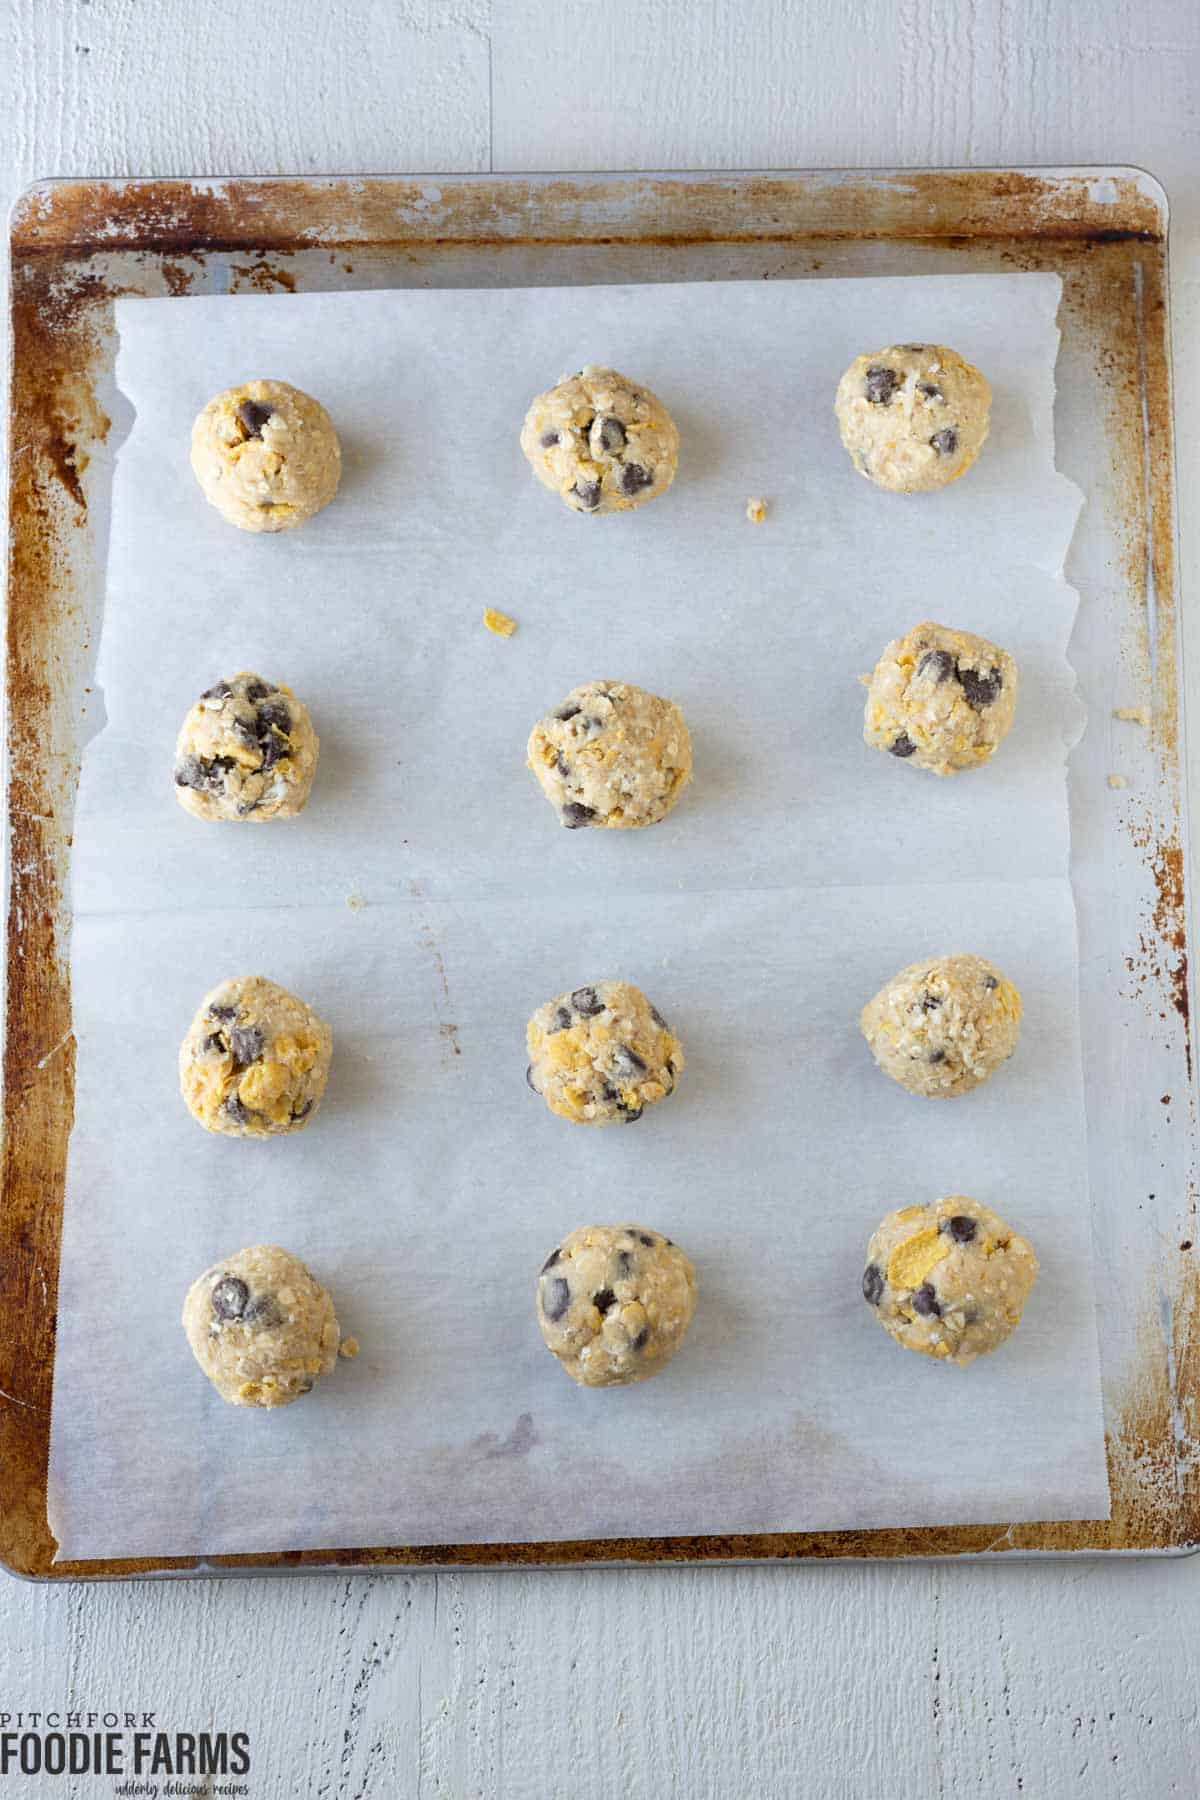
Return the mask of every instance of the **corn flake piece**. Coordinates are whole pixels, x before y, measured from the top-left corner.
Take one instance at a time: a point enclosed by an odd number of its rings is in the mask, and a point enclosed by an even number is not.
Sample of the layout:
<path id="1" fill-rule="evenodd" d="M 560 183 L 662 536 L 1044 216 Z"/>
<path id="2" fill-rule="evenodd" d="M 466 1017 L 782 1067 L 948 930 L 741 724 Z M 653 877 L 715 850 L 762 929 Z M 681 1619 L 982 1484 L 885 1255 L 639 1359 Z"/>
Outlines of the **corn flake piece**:
<path id="1" fill-rule="evenodd" d="M 484 610 L 483 617 L 483 622 L 486 628 L 493 633 L 505 638 L 511 637 L 517 629 L 517 621 L 490 607 Z"/>
<path id="2" fill-rule="evenodd" d="M 764 498 L 755 496 L 747 499 L 745 511 L 747 519 L 754 524 L 761 524 L 767 516 L 767 502 Z"/>

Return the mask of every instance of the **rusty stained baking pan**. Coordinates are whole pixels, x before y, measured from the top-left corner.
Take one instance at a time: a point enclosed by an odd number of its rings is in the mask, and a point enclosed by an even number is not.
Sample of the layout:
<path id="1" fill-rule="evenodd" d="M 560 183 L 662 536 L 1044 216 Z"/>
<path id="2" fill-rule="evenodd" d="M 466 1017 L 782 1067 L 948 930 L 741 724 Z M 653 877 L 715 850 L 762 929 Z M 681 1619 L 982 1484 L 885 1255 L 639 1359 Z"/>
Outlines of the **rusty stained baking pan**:
<path id="1" fill-rule="evenodd" d="M 9 599 L 7 630 L 9 888 L 0 1282 L 0 1557 L 13 1573 L 58 1579 L 271 1569 L 920 1556 L 987 1552 L 1182 1551 L 1200 1541 L 1200 1330 L 1180 699 L 1181 637 L 1174 529 L 1165 197 L 1154 179 L 1132 169 L 181 181 L 41 183 L 21 198 L 12 217 Z M 1057 271 L 1063 282 L 1056 424 L 1059 464 L 1088 495 L 1066 570 L 1082 599 L 1071 648 L 1090 722 L 1070 761 L 1073 794 L 1118 774 L 1128 782 L 1073 835 L 1072 868 L 1079 914 L 1090 1167 L 1112 1515 L 1108 1521 L 504 1545 L 374 1546 L 282 1554 L 55 1563 L 46 1504 L 57 1273 L 74 1072 L 66 893 L 74 802 L 100 611 L 111 456 L 108 445 L 115 297 L 410 286 L 508 285 L 1022 270 Z"/>

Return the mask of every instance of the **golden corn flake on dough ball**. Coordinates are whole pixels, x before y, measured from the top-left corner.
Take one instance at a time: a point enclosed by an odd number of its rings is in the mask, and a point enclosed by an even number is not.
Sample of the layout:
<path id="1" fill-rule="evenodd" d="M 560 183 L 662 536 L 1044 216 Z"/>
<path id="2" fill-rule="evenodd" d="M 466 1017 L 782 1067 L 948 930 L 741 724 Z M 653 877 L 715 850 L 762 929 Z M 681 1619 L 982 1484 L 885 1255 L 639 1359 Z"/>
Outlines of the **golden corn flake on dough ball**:
<path id="1" fill-rule="evenodd" d="M 1018 683 L 1016 664 L 1010 654 L 982 637 L 926 621 L 887 646 L 868 681 L 864 723 L 865 742 L 914 766 L 942 776 L 977 767 L 990 759 L 1011 728 L 1016 710 Z"/>
<path id="2" fill-rule="evenodd" d="M 675 477 L 680 434 L 664 405 L 651 391 L 613 370 L 591 364 L 538 397 L 531 403 L 521 434 L 521 445 L 539 480 L 576 512 L 601 514 L 630 510 L 664 493 Z"/>
<path id="3" fill-rule="evenodd" d="M 988 434 L 991 389 L 983 374 L 953 350 L 941 345 L 908 344 L 892 346 L 857 358 L 841 378 L 834 407 L 843 443 L 861 474 L 885 489 L 906 494 L 943 488 L 963 475 L 975 461 Z"/>
<path id="4" fill-rule="evenodd" d="M 175 795 L 185 810 L 202 819 L 260 822 L 299 814 L 308 799 L 319 755 L 319 741 L 306 708 L 286 686 L 277 685 L 249 671 L 242 671 L 208 688 L 187 714 L 177 740 L 174 769 Z"/>
<path id="5" fill-rule="evenodd" d="M 565 827 L 639 828 L 662 820 L 675 805 L 690 778 L 692 767 L 690 737 L 682 713 L 674 703 L 626 682 L 594 681 L 573 689 L 562 704 L 535 725 L 527 747 L 527 762 Z"/>
<path id="6" fill-rule="evenodd" d="M 234 1405 L 270 1408 L 286 1405 L 310 1392 L 319 1378 L 334 1369 L 340 1349 L 351 1355 L 358 1349 L 353 1339 L 343 1343 L 332 1299 L 298 1258 L 277 1245 L 249 1246 L 205 1271 L 190 1288 L 183 1307 L 183 1327 L 195 1358 L 222 1398 Z"/>
<path id="7" fill-rule="evenodd" d="M 685 1064 L 680 1043 L 660 1013 L 636 986 L 620 980 L 604 980 L 578 988 L 547 1003 L 534 1014 L 527 1027 L 528 1085 L 544 1099 L 550 1110 L 569 1121 L 601 1126 L 639 1121 L 645 1109 L 670 1095 Z"/>
<path id="8" fill-rule="evenodd" d="M 265 1137 L 302 1129 L 315 1113 L 325 1089 L 332 1052 L 332 1029 L 303 1001 L 267 978 L 252 976 L 226 980 L 205 997 L 181 1046 L 179 1059 L 182 1094 L 194 1118 L 209 1131 L 237 1137 Z"/>
<path id="9" fill-rule="evenodd" d="M 540 1272 L 537 1295 L 537 1317 L 545 1343 L 574 1381 L 589 1387 L 628 1385 L 658 1373 L 680 1348 L 694 1313 L 697 1293 L 695 1271 L 688 1257 L 671 1240 L 641 1226 L 597 1226 L 576 1229 L 549 1255 Z"/>
<path id="10" fill-rule="evenodd" d="M 315 399 L 287 382 L 263 379 L 250 381 L 216 395 L 197 416 L 192 429 L 191 466 L 207 499 L 240 530 L 273 533 L 302 525 L 334 498 L 340 481 L 341 455 L 339 439 L 323 406 Z"/>
<path id="11" fill-rule="evenodd" d="M 925 1097 L 956 1097 L 985 1082 L 1016 1049 L 1022 1008 L 1019 992 L 993 964 L 973 954 L 954 954 L 915 963 L 900 971 L 863 1009 L 860 1026 L 881 1070 L 911 1093 Z"/>
<path id="12" fill-rule="evenodd" d="M 966 1196 L 950 1196 L 927 1206 L 909 1207 L 887 1214 L 870 1241 L 862 1283 L 863 1297 L 894 1340 L 905 1348 L 962 1366 L 998 1347 L 1016 1328 L 1039 1269 L 1032 1246 L 991 1210 Z"/>

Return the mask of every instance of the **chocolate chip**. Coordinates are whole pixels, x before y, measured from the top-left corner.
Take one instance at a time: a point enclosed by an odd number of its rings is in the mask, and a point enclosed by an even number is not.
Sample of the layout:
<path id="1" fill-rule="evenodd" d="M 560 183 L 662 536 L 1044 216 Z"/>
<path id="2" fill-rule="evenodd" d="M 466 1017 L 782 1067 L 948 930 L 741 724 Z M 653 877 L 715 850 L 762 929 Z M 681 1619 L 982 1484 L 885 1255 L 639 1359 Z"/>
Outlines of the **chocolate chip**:
<path id="1" fill-rule="evenodd" d="M 922 1011 L 927 1013 L 941 1007 L 943 1003 L 943 997 L 925 990 L 920 997 L 920 1004 Z"/>
<path id="2" fill-rule="evenodd" d="M 917 391 L 928 399 L 944 399 L 943 391 L 935 384 L 925 381 L 918 381 L 916 385 Z"/>
<path id="3" fill-rule="evenodd" d="M 243 1322 L 264 1329 L 270 1329 L 282 1323 L 284 1318 L 272 1294 L 257 1295 L 243 1313 Z"/>
<path id="4" fill-rule="evenodd" d="M 628 1079 L 637 1074 L 644 1074 L 647 1070 L 647 1064 L 637 1053 L 627 1046 L 619 1046 L 613 1051 L 612 1064 L 614 1071 L 618 1076 Z"/>
<path id="5" fill-rule="evenodd" d="M 948 1222 L 949 1233 L 955 1242 L 966 1245 L 974 1239 L 977 1229 L 977 1222 L 968 1215 L 953 1215 Z"/>
<path id="6" fill-rule="evenodd" d="M 255 703 L 266 698 L 271 691 L 270 687 L 259 679 L 255 678 L 246 683 L 244 690 L 244 696 L 250 703 Z"/>
<path id="7" fill-rule="evenodd" d="M 551 1034 L 567 1029 L 572 1025 L 572 1014 L 570 1009 L 564 1006 L 559 1006 L 555 1014 L 553 1023 L 549 1029 Z"/>
<path id="8" fill-rule="evenodd" d="M 271 733 L 259 740 L 261 752 L 260 771 L 270 770 L 287 754 L 288 745 L 275 734 Z"/>
<path id="9" fill-rule="evenodd" d="M 649 1334 L 648 1327 L 644 1327 L 631 1342 L 631 1348 L 635 1351 L 639 1351 L 643 1349 L 648 1340 Z"/>
<path id="10" fill-rule="evenodd" d="M 903 759 L 915 754 L 916 746 L 907 734 L 902 731 L 888 748 L 891 755 Z"/>
<path id="11" fill-rule="evenodd" d="M 868 401 L 873 404 L 888 404 L 899 383 L 899 378 L 895 371 L 884 365 L 873 365 L 867 368 L 865 379 L 865 390 Z"/>
<path id="12" fill-rule="evenodd" d="M 649 1247 L 654 1247 L 656 1240 L 653 1234 L 640 1232 L 636 1234 L 643 1245 Z"/>
<path id="13" fill-rule="evenodd" d="M 618 1264 L 622 1275 L 629 1276 L 633 1268 L 633 1257 L 630 1251 L 623 1249 L 618 1252 Z"/>
<path id="14" fill-rule="evenodd" d="M 630 1123 L 637 1122 L 643 1116 L 644 1108 L 640 1106 L 634 1108 L 623 1104 L 618 1107 L 623 1123 Z"/>
<path id="15" fill-rule="evenodd" d="M 572 992 L 570 999 L 572 1007 L 584 1017 L 595 1017 L 604 1010 L 604 1002 L 600 999 L 594 986 L 584 986 Z"/>
<path id="16" fill-rule="evenodd" d="M 176 764 L 174 774 L 175 786 L 203 790 L 209 785 L 205 771 L 199 758 L 192 754 L 183 758 Z"/>
<path id="17" fill-rule="evenodd" d="M 598 420 L 598 433 L 594 430 L 593 435 L 598 437 L 600 447 L 610 454 L 615 454 L 626 445 L 626 433 L 620 421 L 614 417 L 608 416 Z"/>
<path id="18" fill-rule="evenodd" d="M 273 728 L 286 736 L 292 729 L 292 717 L 288 705 L 281 697 L 276 695 L 264 701 L 257 709 L 257 720 L 259 735 L 265 737 Z"/>
<path id="19" fill-rule="evenodd" d="M 999 985 L 999 981 L 995 976 L 989 975 L 984 978 L 983 987 L 988 991 L 994 991 Z"/>
<path id="20" fill-rule="evenodd" d="M 862 1290 L 864 1298 L 872 1305 L 877 1306 L 882 1296 L 884 1288 L 884 1279 L 882 1273 L 876 1264 L 870 1263 L 865 1268 L 862 1279 Z"/>
<path id="21" fill-rule="evenodd" d="M 620 1091 L 616 1088 L 605 1082 L 601 1089 L 601 1099 L 608 1103 L 615 1103 L 620 1101 Z"/>
<path id="22" fill-rule="evenodd" d="M 596 810 L 578 802 L 568 802 L 561 810 L 562 823 L 568 829 L 575 830 L 589 825 L 597 816 Z"/>
<path id="23" fill-rule="evenodd" d="M 211 1296 L 211 1304 L 214 1314 L 221 1319 L 230 1320 L 241 1318 L 249 1298 L 249 1289 L 244 1281 L 236 1277 L 224 1276 L 214 1286 Z"/>
<path id="24" fill-rule="evenodd" d="M 238 1124 L 245 1125 L 250 1121 L 252 1114 L 235 1091 L 230 1093 L 224 1104 L 224 1112 Z"/>
<path id="25" fill-rule="evenodd" d="M 653 484 L 653 475 L 642 465 L 635 463 L 627 463 L 621 467 L 619 479 L 620 490 L 625 496 L 630 496 Z"/>
<path id="26" fill-rule="evenodd" d="M 615 1293 L 609 1288 L 603 1288 L 592 1295 L 592 1302 L 602 1314 L 606 1314 L 616 1302 Z"/>
<path id="27" fill-rule="evenodd" d="M 293 1122 L 299 1122 L 307 1118 L 312 1111 L 315 1103 L 312 1099 L 304 1101 L 299 1107 L 293 1107 L 290 1116 Z"/>
<path id="28" fill-rule="evenodd" d="M 201 695 L 201 700 L 218 699 L 224 699 L 232 693 L 232 688 L 229 682 L 222 680 L 212 686 Z"/>
<path id="29" fill-rule="evenodd" d="M 561 1318 L 570 1304 L 570 1288 L 566 1278 L 556 1277 L 549 1284 L 542 1297 L 542 1307 L 544 1314 L 549 1321 L 555 1322 Z"/>
<path id="30" fill-rule="evenodd" d="M 257 745 L 259 735 L 256 723 L 236 716 L 230 722 L 230 728 L 234 735 L 246 745 Z"/>
<path id="31" fill-rule="evenodd" d="M 952 455 L 956 452 L 958 444 L 958 438 L 956 430 L 951 427 L 946 427 L 932 435 L 929 441 L 931 445 L 939 455 Z"/>
<path id="32" fill-rule="evenodd" d="M 536 1086 L 532 1078 L 533 1072 L 532 1065 L 527 1065 L 525 1076 L 526 1082 L 531 1091 L 540 1094 L 540 1091 Z"/>
<path id="33" fill-rule="evenodd" d="M 561 1247 L 556 1247 L 551 1253 L 542 1266 L 541 1274 L 544 1273 L 557 1264 L 561 1257 Z"/>
<path id="34" fill-rule="evenodd" d="M 953 656 L 945 650 L 933 649 L 923 653 L 917 664 L 916 672 L 918 677 L 931 679 L 940 684 L 955 673 L 955 662 Z"/>
<path id="35" fill-rule="evenodd" d="M 571 491 L 580 503 L 580 507 L 586 511 L 593 511 L 599 506 L 601 497 L 601 484 L 597 481 L 577 480 Z"/>
<path id="36" fill-rule="evenodd" d="M 577 716 L 582 710 L 578 704 L 568 703 L 561 707 L 553 714 L 553 718 L 561 722 L 565 722 Z"/>
<path id="37" fill-rule="evenodd" d="M 974 710 L 982 710 L 994 702 L 1003 686 L 1000 669 L 993 668 L 982 674 L 969 668 L 958 667 L 958 678 L 968 703 Z"/>
<path id="38" fill-rule="evenodd" d="M 230 1022 L 236 1019 L 238 1015 L 238 1007 L 234 1004 L 219 1004 L 210 1006 L 207 1010 L 207 1015 L 210 1019 L 226 1023 Z"/>
<path id="39" fill-rule="evenodd" d="M 946 1050 L 939 1048 L 929 1051 L 927 1058 L 927 1062 L 931 1065 L 939 1065 L 946 1060 Z"/>
<path id="40" fill-rule="evenodd" d="M 272 418 L 272 408 L 250 400 L 245 400 L 238 406 L 238 417 L 250 438 L 261 438 L 263 426 Z"/>
<path id="41" fill-rule="evenodd" d="M 911 1301 L 914 1312 L 923 1317 L 941 1317 L 941 1310 L 935 1292 L 931 1284 L 927 1282 L 913 1292 Z"/>
<path id="42" fill-rule="evenodd" d="M 245 1067 L 254 1062 L 261 1056 L 264 1047 L 265 1039 L 262 1030 L 256 1026 L 234 1027 L 231 1036 L 231 1047 L 236 1067 Z"/>
<path id="43" fill-rule="evenodd" d="M 651 1004 L 649 1010 L 652 1019 L 661 1029 L 666 1030 L 670 1029 L 665 1019 L 655 1006 Z"/>
<path id="44" fill-rule="evenodd" d="M 571 766 L 561 753 L 557 753 L 555 760 L 555 768 L 560 777 L 565 780 L 570 778 L 571 772 Z"/>
<path id="45" fill-rule="evenodd" d="M 213 1055 L 224 1055 L 227 1047 L 224 1037 L 219 1033 L 212 1033 L 205 1037 L 201 1045 L 201 1053 Z"/>
<path id="46" fill-rule="evenodd" d="M 560 436 L 558 431 L 549 431 L 542 434 L 539 441 L 541 448 L 546 449 L 558 446 L 560 442 Z"/>

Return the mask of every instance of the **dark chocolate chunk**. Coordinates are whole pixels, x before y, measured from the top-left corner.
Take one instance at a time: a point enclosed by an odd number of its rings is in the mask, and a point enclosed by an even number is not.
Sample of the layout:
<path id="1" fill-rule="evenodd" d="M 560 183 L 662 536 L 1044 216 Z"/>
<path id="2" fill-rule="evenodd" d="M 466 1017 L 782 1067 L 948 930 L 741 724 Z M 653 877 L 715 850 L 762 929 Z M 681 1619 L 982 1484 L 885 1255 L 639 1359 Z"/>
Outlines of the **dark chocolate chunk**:
<path id="1" fill-rule="evenodd" d="M 571 774 L 571 766 L 561 753 L 557 753 L 555 760 L 555 768 L 560 777 L 565 780 L 569 779 Z"/>
<path id="2" fill-rule="evenodd" d="M 272 1294 L 256 1295 L 242 1315 L 243 1322 L 264 1329 L 270 1329 L 282 1323 L 284 1318 Z"/>
<path id="3" fill-rule="evenodd" d="M 918 381 L 916 385 L 917 391 L 930 400 L 944 398 L 943 391 L 936 384 L 925 381 Z"/>
<path id="4" fill-rule="evenodd" d="M 630 1123 L 637 1122 L 643 1116 L 644 1108 L 640 1106 L 635 1108 L 623 1104 L 618 1108 L 623 1123 Z"/>
<path id="5" fill-rule="evenodd" d="M 554 1020 L 550 1028 L 551 1034 L 567 1029 L 571 1026 L 573 1016 L 569 1008 L 565 1006 L 559 1006 L 554 1016 Z"/>
<path id="6" fill-rule="evenodd" d="M 625 1046 L 619 1046 L 613 1051 L 612 1062 L 614 1072 L 620 1077 L 628 1079 L 637 1074 L 644 1074 L 647 1070 L 647 1064 L 635 1051 Z"/>
<path id="7" fill-rule="evenodd" d="M 932 1065 L 939 1065 L 946 1060 L 946 1051 L 940 1047 L 929 1051 L 927 1058 L 927 1062 Z"/>
<path id="8" fill-rule="evenodd" d="M 249 1300 L 249 1290 L 247 1284 L 238 1277 L 224 1276 L 214 1285 L 211 1296 L 212 1311 L 221 1319 L 230 1320 L 241 1318 Z"/>
<path id="9" fill-rule="evenodd" d="M 649 1331 L 648 1327 L 644 1327 L 631 1342 L 631 1348 L 635 1351 L 641 1351 L 645 1346 L 649 1337 Z"/>
<path id="10" fill-rule="evenodd" d="M 595 1017 L 604 1010 L 604 1003 L 599 997 L 594 986 L 585 986 L 573 991 L 570 997 L 572 1007 L 584 1017 Z"/>
<path id="11" fill-rule="evenodd" d="M 600 419 L 598 423 L 598 435 L 600 447 L 610 454 L 615 454 L 626 445 L 626 433 L 620 421 L 611 415 Z"/>
<path id="12" fill-rule="evenodd" d="M 304 1101 L 299 1107 L 292 1108 L 290 1116 L 293 1122 L 299 1122 L 307 1118 L 312 1111 L 315 1103 L 312 1099 Z"/>
<path id="13" fill-rule="evenodd" d="M 200 759 L 192 754 L 179 759 L 174 771 L 174 781 L 177 786 L 203 790 L 210 784 Z"/>
<path id="14" fill-rule="evenodd" d="M 943 997 L 927 990 L 922 992 L 920 999 L 921 1010 L 927 1013 L 941 1007 L 943 1003 Z"/>
<path id="15" fill-rule="evenodd" d="M 989 975 L 984 978 L 983 985 L 986 991 L 990 991 L 994 990 L 1000 985 L 998 980 L 995 976 Z"/>
<path id="16" fill-rule="evenodd" d="M 527 1065 L 525 1076 L 527 1086 L 535 1093 L 540 1093 L 540 1090 L 536 1087 L 532 1078 L 532 1065 Z"/>
<path id="17" fill-rule="evenodd" d="M 266 698 L 271 691 L 270 687 L 259 679 L 255 678 L 248 682 L 244 690 L 244 696 L 250 703 L 255 703 Z"/>
<path id="18" fill-rule="evenodd" d="M 649 1008 L 650 1015 L 654 1021 L 661 1029 L 666 1030 L 670 1029 L 665 1019 L 656 1007 L 651 1004 Z"/>
<path id="19" fill-rule="evenodd" d="M 919 353 L 923 352 L 925 348 L 925 344 L 907 344 L 902 347 L 907 351 L 914 353 Z"/>
<path id="20" fill-rule="evenodd" d="M 654 1235 L 642 1232 L 636 1234 L 642 1244 L 648 1247 L 653 1247 L 657 1241 Z"/>
<path id="21" fill-rule="evenodd" d="M 968 1215 L 953 1215 L 948 1222 L 949 1233 L 954 1241 L 961 1244 L 969 1243 L 974 1239 L 977 1229 L 977 1222 Z"/>
<path id="22" fill-rule="evenodd" d="M 257 744 L 259 734 L 256 723 L 235 716 L 229 723 L 229 727 L 235 736 L 243 743 L 249 745 Z"/>
<path id="23" fill-rule="evenodd" d="M 916 671 L 918 677 L 929 678 L 940 684 L 955 673 L 955 661 L 951 654 L 941 649 L 932 649 L 924 652 L 918 661 Z"/>
<path id="24" fill-rule="evenodd" d="M 619 1102 L 620 1098 L 620 1093 L 618 1089 L 607 1083 L 602 1086 L 601 1093 L 601 1099 L 608 1103 Z"/>
<path id="25" fill-rule="evenodd" d="M 891 755 L 903 759 L 914 754 L 916 746 L 907 733 L 901 732 L 888 748 Z"/>
<path id="26" fill-rule="evenodd" d="M 250 438 L 261 438 L 263 428 L 272 416 L 272 408 L 248 399 L 238 406 L 238 417 Z"/>
<path id="27" fill-rule="evenodd" d="M 208 1007 L 207 1015 L 210 1019 L 225 1023 L 231 1022 L 238 1017 L 238 1007 L 234 1004 L 218 1004 Z"/>
<path id="28" fill-rule="evenodd" d="M 257 718 L 260 735 L 264 735 L 273 728 L 286 735 L 292 730 L 292 716 L 287 703 L 282 696 L 276 694 L 263 701 L 257 708 Z"/>
<path id="29" fill-rule="evenodd" d="M 642 464 L 628 463 L 621 467 L 619 485 L 623 495 L 630 496 L 653 484 L 653 476 Z"/>
<path id="30" fill-rule="evenodd" d="M 202 1053 L 213 1055 L 224 1055 L 227 1047 L 225 1038 L 219 1033 L 212 1033 L 205 1037 L 201 1045 Z"/>
<path id="31" fill-rule="evenodd" d="M 221 680 L 202 693 L 201 699 L 224 699 L 233 692 L 229 682 Z"/>
<path id="32" fill-rule="evenodd" d="M 594 510 L 599 506 L 601 498 L 601 486 L 599 482 L 577 479 L 572 490 L 582 509 L 586 511 Z"/>
<path id="33" fill-rule="evenodd" d="M 951 456 L 956 452 L 958 445 L 958 436 L 956 430 L 951 427 L 946 427 L 933 434 L 929 441 L 931 445 L 939 455 Z"/>
<path id="34" fill-rule="evenodd" d="M 862 1279 L 862 1290 L 864 1298 L 872 1305 L 877 1306 L 882 1296 L 884 1288 L 884 1279 L 881 1271 L 875 1263 L 869 1263 L 865 1268 Z"/>
<path id="35" fill-rule="evenodd" d="M 224 1109 L 227 1115 L 239 1124 L 244 1125 L 250 1121 L 252 1114 L 241 1100 L 239 1095 L 235 1091 L 230 1093 L 225 1102 Z"/>
<path id="36" fill-rule="evenodd" d="M 965 667 L 958 667 L 958 678 L 968 703 L 974 710 L 982 710 L 992 704 L 999 694 L 1002 686 L 1002 676 L 999 669 L 993 668 L 984 673 Z"/>
<path id="37" fill-rule="evenodd" d="M 542 1266 L 541 1273 L 545 1273 L 557 1263 L 561 1257 L 561 1247 L 556 1247 L 551 1253 Z"/>
<path id="38" fill-rule="evenodd" d="M 261 1055 L 264 1047 L 265 1039 L 262 1030 L 255 1026 L 235 1026 L 231 1033 L 230 1041 L 236 1068 L 245 1067 L 257 1060 Z"/>
<path id="39" fill-rule="evenodd" d="M 260 772 L 270 770 L 288 753 L 288 743 L 272 732 L 259 740 L 261 752 Z"/>
<path id="40" fill-rule="evenodd" d="M 549 1321 L 555 1322 L 561 1318 L 570 1304 L 570 1288 L 566 1278 L 556 1277 L 544 1289 L 542 1297 L 542 1307 L 544 1314 Z"/>
<path id="41" fill-rule="evenodd" d="M 867 368 L 865 376 L 865 390 L 868 401 L 873 404 L 885 404 L 889 403 L 899 383 L 899 378 L 895 371 L 885 365 L 873 365 Z"/>
<path id="42" fill-rule="evenodd" d="M 566 722 L 578 715 L 582 709 L 577 703 L 566 703 L 551 716 L 558 721 Z"/>
<path id="43" fill-rule="evenodd" d="M 627 1276 L 632 1273 L 633 1265 L 633 1259 L 632 1254 L 629 1250 L 622 1249 L 618 1254 L 618 1262 L 621 1274 Z"/>
<path id="44" fill-rule="evenodd" d="M 573 830 L 588 826 L 597 816 L 596 810 L 578 802 L 568 802 L 561 810 L 562 823 L 568 829 Z"/>
<path id="45" fill-rule="evenodd" d="M 923 1317 L 941 1317 L 941 1310 L 933 1286 L 927 1282 L 913 1292 L 911 1301 L 914 1312 Z"/>
<path id="46" fill-rule="evenodd" d="M 606 1287 L 593 1294 L 592 1302 L 602 1314 L 606 1314 L 616 1302 L 616 1296 L 612 1289 Z"/>
<path id="47" fill-rule="evenodd" d="M 547 449 L 558 446 L 560 440 L 560 436 L 558 430 L 544 432 L 541 436 L 539 442 L 541 448 Z"/>

